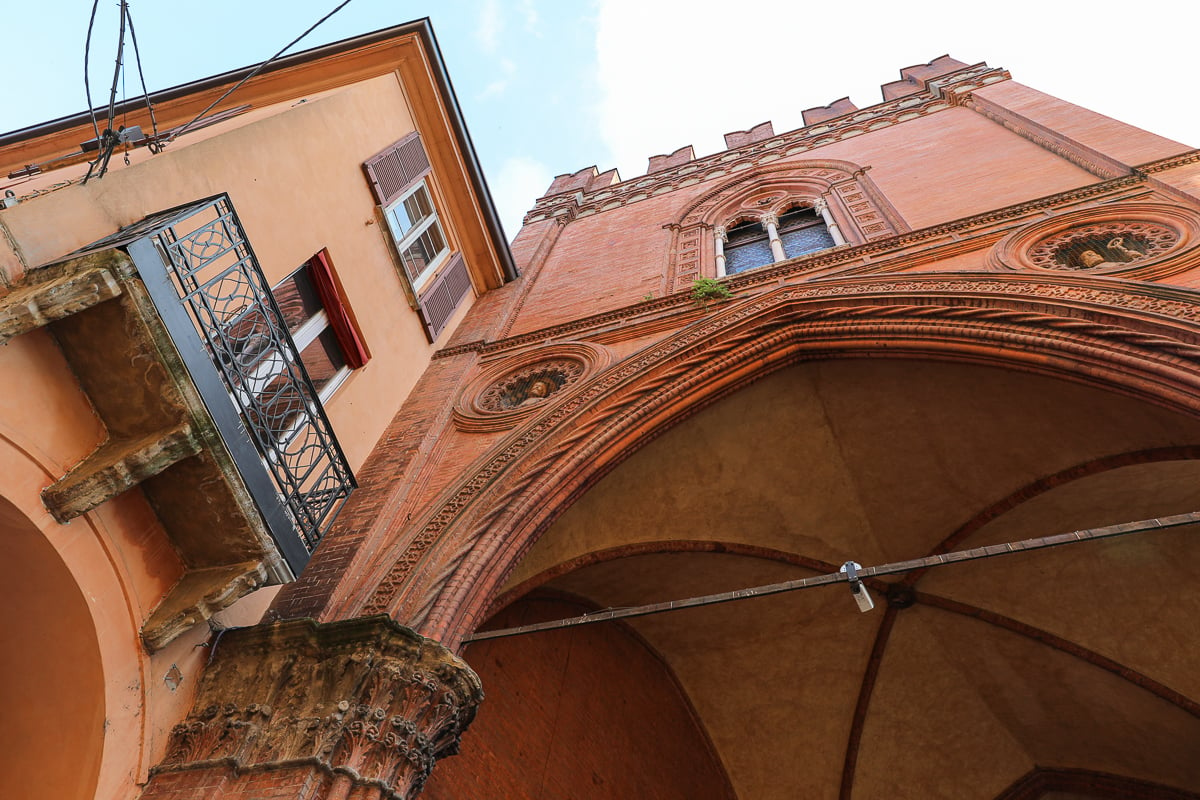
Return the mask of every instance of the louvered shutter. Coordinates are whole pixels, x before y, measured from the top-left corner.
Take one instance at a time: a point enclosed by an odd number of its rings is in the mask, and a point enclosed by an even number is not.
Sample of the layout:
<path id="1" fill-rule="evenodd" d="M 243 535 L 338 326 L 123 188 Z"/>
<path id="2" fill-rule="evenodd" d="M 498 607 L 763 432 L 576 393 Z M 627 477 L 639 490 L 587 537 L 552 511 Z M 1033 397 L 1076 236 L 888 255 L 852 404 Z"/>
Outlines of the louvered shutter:
<path id="1" fill-rule="evenodd" d="M 379 204 L 384 206 L 389 205 L 427 173 L 430 171 L 430 165 L 418 133 L 414 132 L 387 148 L 364 163 L 364 171 Z"/>
<path id="2" fill-rule="evenodd" d="M 450 262 L 424 290 L 419 297 L 419 308 L 430 342 L 434 341 L 449 321 L 456 308 L 471 289 L 470 278 L 464 261 L 460 253 L 455 253 L 451 258 Z"/>

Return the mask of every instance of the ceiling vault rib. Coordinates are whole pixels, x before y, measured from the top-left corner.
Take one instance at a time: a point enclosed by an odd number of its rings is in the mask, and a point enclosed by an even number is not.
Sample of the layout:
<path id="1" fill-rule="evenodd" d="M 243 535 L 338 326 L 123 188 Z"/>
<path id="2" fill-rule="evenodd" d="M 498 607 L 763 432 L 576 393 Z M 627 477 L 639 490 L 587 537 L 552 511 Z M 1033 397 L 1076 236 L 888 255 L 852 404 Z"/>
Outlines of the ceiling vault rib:
<path id="1" fill-rule="evenodd" d="M 1200 703 L 1131 668 L 1101 654 L 1047 631 L 1009 617 L 965 603 L 937 595 L 916 591 L 914 595 L 916 602 L 945 611 L 976 619 L 1038 642 L 1066 654 L 1073 656 L 1110 673 L 1172 704 L 1194 717 L 1200 719 Z"/>
<path id="2" fill-rule="evenodd" d="M 848 738 L 840 785 L 839 800 L 849 800 L 852 795 L 858 752 L 871 698 L 886 647 L 899 609 L 890 605 L 885 608 L 863 676 Z"/>
<path id="3" fill-rule="evenodd" d="M 1068 483 L 1106 471 L 1127 466 L 1165 461 L 1200 459 L 1200 446 L 1175 446 L 1149 449 L 1112 455 L 1081 463 L 1056 473 L 1038 479 L 990 505 L 975 515 L 928 552 L 931 556 L 948 552 L 991 521 L 1038 495 Z M 909 587 L 913 587 L 926 573 L 928 569 L 918 569 L 910 572 L 899 581 Z"/>

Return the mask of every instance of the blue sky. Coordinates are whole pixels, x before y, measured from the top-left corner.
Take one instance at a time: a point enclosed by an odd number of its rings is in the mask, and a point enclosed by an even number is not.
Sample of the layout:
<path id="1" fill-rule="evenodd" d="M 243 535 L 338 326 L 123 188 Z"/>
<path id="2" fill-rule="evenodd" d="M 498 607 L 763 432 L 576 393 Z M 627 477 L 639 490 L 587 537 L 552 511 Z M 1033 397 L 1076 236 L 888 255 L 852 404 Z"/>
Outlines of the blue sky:
<path id="1" fill-rule="evenodd" d="M 1005 67 L 1021 82 L 1192 145 L 1200 144 L 1200 120 L 1186 91 L 1192 78 L 1190 26 L 1162 24 L 1179 13 L 1163 0 L 1145 0 L 1137 4 L 1016 1 L 1002 4 L 858 2 L 767 0 L 738 4 L 677 0 L 443 0 L 436 2 L 353 1 L 295 48 L 301 49 L 430 15 L 507 233 L 515 236 L 522 215 L 556 175 L 589 166 L 618 167 L 624 179 L 643 174 L 648 157 L 692 143 L 698 156 L 722 149 L 722 134 L 772 119 L 778 133 L 801 126 L 800 111 L 848 95 L 862 108 L 880 101 L 879 84 L 896 79 L 900 68 L 948 53 L 961 60 Z M 205 4 L 154 0 L 133 0 L 131 7 L 150 89 L 164 88 L 265 59 L 338 4 L 338 0 L 291 0 L 284 6 L 268 0 L 209 0 Z M 0 130 L 9 130 L 85 109 L 83 56 L 90 0 L 42 0 L 5 9 L 4 79 L 0 80 Z M 93 100 L 106 102 L 114 61 L 118 19 L 117 0 L 101 0 L 90 59 Z M 140 92 L 135 71 L 128 70 L 124 90 L 130 97 Z"/>

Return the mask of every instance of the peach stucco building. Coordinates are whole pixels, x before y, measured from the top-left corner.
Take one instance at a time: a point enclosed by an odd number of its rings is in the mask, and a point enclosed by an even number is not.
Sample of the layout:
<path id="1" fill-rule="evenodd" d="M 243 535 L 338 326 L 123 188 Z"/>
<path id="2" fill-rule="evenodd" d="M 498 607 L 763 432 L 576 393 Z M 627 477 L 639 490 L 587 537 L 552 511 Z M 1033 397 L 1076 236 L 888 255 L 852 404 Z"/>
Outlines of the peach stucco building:
<path id="1" fill-rule="evenodd" d="M 14 193 L 1 212 L 0 368 L 9 384 L 0 418 L 0 512 L 6 538 L 0 682 L 9 716 L 0 796 L 164 800 L 355 800 L 509 798 L 1091 800 L 1200 798 L 1200 594 L 1193 590 L 1200 553 L 1200 152 L 1020 85 L 1003 69 L 943 57 L 904 69 L 868 109 L 843 100 L 805 111 L 803 128 L 777 134 L 769 122 L 726 135 L 726 150 L 698 157 L 690 146 L 652 157 L 641 177 L 591 167 L 556 177 L 507 249 L 426 23 L 418 22 L 289 57 L 216 106 L 208 125 L 170 136 L 246 73 L 234 72 L 158 95 L 161 153 L 137 145 L 148 129 L 106 141 L 83 116 L 0 137 L 0 156 Z M 82 182 L 97 148 L 114 147 L 108 174 Z"/>
<path id="2" fill-rule="evenodd" d="M 105 174 L 84 179 L 97 152 L 91 117 L 80 115 L 0 136 L 0 167 L 7 199 L 0 213 L 3 409 L 0 413 L 0 489 L 6 544 L 2 583 L 5 603 L 0 666 L 7 720 L 0 793 L 4 798 L 132 798 L 166 750 L 168 732 L 191 707 L 214 627 L 256 622 L 272 592 L 263 590 L 241 607 L 222 611 L 253 590 L 294 580 L 354 487 L 354 474 L 475 297 L 515 277 L 511 258 L 428 24 L 425 20 L 290 56 L 272 64 L 185 131 L 179 130 L 250 71 L 240 70 L 153 95 L 157 139 L 145 108 L 131 102 L 123 117 L 145 137 L 117 143 Z M 300 377 L 286 329 L 311 380 Z"/>

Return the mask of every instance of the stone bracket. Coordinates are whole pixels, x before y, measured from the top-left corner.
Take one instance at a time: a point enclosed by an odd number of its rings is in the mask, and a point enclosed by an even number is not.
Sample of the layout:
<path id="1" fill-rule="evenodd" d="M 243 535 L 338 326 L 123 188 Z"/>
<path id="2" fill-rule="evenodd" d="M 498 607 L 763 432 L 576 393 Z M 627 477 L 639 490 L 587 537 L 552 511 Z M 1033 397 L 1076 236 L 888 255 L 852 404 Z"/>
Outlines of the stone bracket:
<path id="1" fill-rule="evenodd" d="M 180 460 L 200 453 L 201 445 L 185 422 L 171 430 L 151 433 L 132 440 L 109 440 L 42 492 L 43 503 L 58 522 L 65 523 L 160 473 Z"/>
<path id="2" fill-rule="evenodd" d="M 167 594 L 144 624 L 141 633 L 144 644 L 149 652 L 155 652 L 191 627 L 208 619 L 240 598 L 269 582 L 264 563 L 251 561 L 236 565 L 190 570 Z"/>
<path id="3" fill-rule="evenodd" d="M 437 642 L 426 638 L 382 615 L 321 624 L 305 619 L 227 630 L 202 678 L 195 705 L 186 720 L 173 728 L 164 761 L 151 770 L 151 793 L 155 782 L 169 774 L 221 766 L 239 775 L 260 770 L 316 769 L 346 777 L 353 785 L 375 787 L 371 796 L 406 799 L 418 794 L 438 759 L 456 754 L 461 736 L 474 717 L 483 695 L 478 676 L 460 659 Z"/>
<path id="4" fill-rule="evenodd" d="M 123 291 L 114 270 L 101 266 L 94 266 L 70 273 L 56 275 L 25 286 L 18 286 L 0 298 L 0 344 L 22 334 L 44 326 L 116 297 Z"/>

